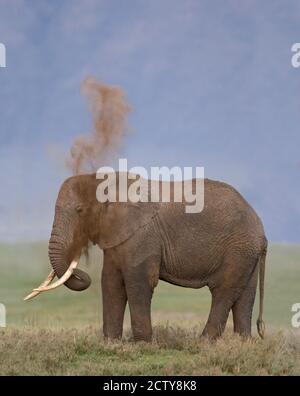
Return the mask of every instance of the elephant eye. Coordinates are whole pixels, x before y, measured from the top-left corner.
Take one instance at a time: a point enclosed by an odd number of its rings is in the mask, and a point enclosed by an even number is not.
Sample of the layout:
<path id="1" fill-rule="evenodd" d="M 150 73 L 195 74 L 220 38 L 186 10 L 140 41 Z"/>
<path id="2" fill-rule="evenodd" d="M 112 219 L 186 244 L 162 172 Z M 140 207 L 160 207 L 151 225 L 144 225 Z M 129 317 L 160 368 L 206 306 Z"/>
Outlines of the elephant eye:
<path id="1" fill-rule="evenodd" d="M 76 211 L 77 213 L 81 213 L 83 211 L 83 207 L 81 205 L 77 205 L 79 206 L 76 206 Z"/>

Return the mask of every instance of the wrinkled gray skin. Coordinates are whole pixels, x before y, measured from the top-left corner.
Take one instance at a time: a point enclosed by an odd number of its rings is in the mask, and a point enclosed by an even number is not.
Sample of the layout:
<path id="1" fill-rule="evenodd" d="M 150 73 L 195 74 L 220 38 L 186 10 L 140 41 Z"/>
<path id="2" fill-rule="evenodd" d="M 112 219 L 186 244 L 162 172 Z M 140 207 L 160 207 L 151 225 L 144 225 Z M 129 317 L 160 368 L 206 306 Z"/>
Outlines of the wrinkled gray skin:
<path id="1" fill-rule="evenodd" d="M 261 267 L 261 302 L 258 329 L 262 337 L 262 308 L 264 263 L 267 246 L 267 242 L 262 224 L 255 212 L 237 191 L 225 183 L 205 179 L 205 206 L 201 213 L 190 214 L 185 213 L 185 203 L 99 203 L 96 198 L 96 189 L 100 181 L 92 174 L 71 177 L 64 182 L 60 190 L 56 204 L 53 228 L 49 244 L 49 255 L 50 261 L 58 277 L 63 275 L 73 258 L 87 246 L 89 240 L 104 250 L 104 261 L 102 275 L 103 313 L 103 329 L 105 337 L 113 339 L 122 336 L 124 310 L 127 302 L 129 303 L 134 340 L 151 340 L 152 333 L 150 307 L 153 290 L 160 279 L 178 286 L 195 288 L 208 287 L 212 295 L 211 309 L 203 334 L 213 338 L 221 335 L 225 327 L 230 310 L 233 311 L 234 331 L 246 336 L 250 336 L 252 311 L 256 292 L 259 269 Z M 90 277 L 78 268 L 74 274 L 64 285 L 73 290 L 85 290 L 90 284 Z"/>

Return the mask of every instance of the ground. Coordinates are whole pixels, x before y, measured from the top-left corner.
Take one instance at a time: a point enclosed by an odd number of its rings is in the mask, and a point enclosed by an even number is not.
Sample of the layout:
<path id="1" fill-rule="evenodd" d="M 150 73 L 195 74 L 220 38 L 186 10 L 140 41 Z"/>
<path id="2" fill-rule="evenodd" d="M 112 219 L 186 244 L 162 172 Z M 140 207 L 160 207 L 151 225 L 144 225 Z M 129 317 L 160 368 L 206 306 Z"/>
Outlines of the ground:
<path id="1" fill-rule="evenodd" d="M 154 294 L 153 305 L 154 340 L 152 344 L 134 344 L 131 340 L 128 312 L 126 316 L 124 341 L 116 343 L 107 343 L 102 339 L 101 324 L 100 276 L 101 268 L 101 255 L 99 251 L 93 250 L 88 261 L 83 260 L 81 264 L 92 275 L 93 283 L 89 290 L 79 293 L 73 292 L 63 287 L 57 290 L 46 293 L 29 302 L 23 302 L 23 297 L 27 294 L 43 280 L 50 270 L 47 255 L 47 243 L 0 244 L 0 302 L 5 304 L 7 312 L 7 327 L 0 330 L 0 375 L 12 374 L 53 375 L 60 374 L 73 375 L 137 375 L 141 374 L 158 375 L 206 375 L 231 374 L 252 375 L 300 375 L 300 333 L 291 326 L 292 313 L 291 308 L 294 303 L 300 302 L 299 271 L 300 246 L 292 245 L 270 245 L 267 264 L 265 310 L 264 318 L 267 326 L 266 340 L 257 339 L 255 326 L 253 326 L 253 340 L 245 341 L 232 334 L 231 317 L 224 338 L 212 343 L 202 339 L 200 335 L 209 311 L 210 295 L 207 289 L 196 290 L 181 288 L 160 282 Z M 258 315 L 255 307 L 254 319 Z"/>

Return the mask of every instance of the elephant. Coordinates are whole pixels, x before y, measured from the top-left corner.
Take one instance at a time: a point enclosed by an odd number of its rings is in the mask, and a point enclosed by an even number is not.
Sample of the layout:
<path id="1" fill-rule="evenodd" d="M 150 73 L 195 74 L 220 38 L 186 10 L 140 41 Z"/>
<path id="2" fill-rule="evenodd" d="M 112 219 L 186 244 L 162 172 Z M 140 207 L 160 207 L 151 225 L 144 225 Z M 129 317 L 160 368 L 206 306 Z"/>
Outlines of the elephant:
<path id="1" fill-rule="evenodd" d="M 76 267 L 82 251 L 91 242 L 103 249 L 102 288 L 103 314 L 103 334 L 106 339 L 117 339 L 122 337 L 124 313 L 127 302 L 129 306 L 134 341 L 152 341 L 151 301 L 154 290 L 160 280 L 176 285 L 189 288 L 197 288 L 208 287 L 212 296 L 210 312 L 202 335 L 214 339 L 222 335 L 230 312 L 232 309 L 234 331 L 244 337 L 251 337 L 251 327 L 252 315 L 258 281 L 260 293 L 259 314 L 257 325 L 259 335 L 263 339 L 265 327 L 262 317 L 263 310 L 265 262 L 267 250 L 267 241 L 262 222 L 254 210 L 242 196 L 230 184 L 204 178 L 204 207 L 200 213 L 185 213 L 184 202 L 99 202 L 96 197 L 97 188 L 100 182 L 94 173 L 69 177 L 62 185 L 56 201 L 54 222 L 49 243 L 49 258 L 53 269 L 46 281 L 29 295 L 27 299 L 63 283 L 69 289 L 79 291 L 87 289 L 91 282 L 89 275 Z M 60 279 L 54 284 L 50 284 L 56 275 Z"/>

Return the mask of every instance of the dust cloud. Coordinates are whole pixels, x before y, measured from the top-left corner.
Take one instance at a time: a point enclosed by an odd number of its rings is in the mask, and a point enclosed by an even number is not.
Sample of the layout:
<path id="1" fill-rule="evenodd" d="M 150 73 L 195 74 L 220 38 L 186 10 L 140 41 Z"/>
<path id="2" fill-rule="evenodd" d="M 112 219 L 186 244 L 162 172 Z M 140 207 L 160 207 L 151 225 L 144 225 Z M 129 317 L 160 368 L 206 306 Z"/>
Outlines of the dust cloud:
<path id="1" fill-rule="evenodd" d="M 83 95 L 87 98 L 90 111 L 91 111 L 93 123 L 93 128 L 90 134 L 76 138 L 71 148 L 69 157 L 67 160 L 67 165 L 74 175 L 94 172 L 108 160 L 117 154 L 128 131 L 127 119 L 131 109 L 130 105 L 126 102 L 125 94 L 120 87 L 103 84 L 92 77 L 89 77 L 83 81 L 81 90 Z"/>

